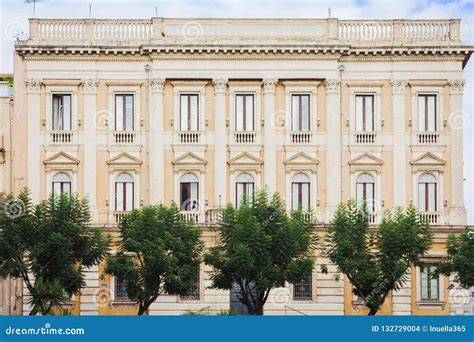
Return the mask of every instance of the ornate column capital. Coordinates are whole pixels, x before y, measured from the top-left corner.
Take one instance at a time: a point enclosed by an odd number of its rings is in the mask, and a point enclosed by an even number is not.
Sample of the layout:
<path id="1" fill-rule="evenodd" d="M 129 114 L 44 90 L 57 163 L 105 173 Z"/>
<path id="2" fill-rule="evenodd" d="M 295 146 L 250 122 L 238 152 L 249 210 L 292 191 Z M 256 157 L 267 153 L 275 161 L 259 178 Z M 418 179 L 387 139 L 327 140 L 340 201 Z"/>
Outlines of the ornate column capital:
<path id="1" fill-rule="evenodd" d="M 152 93 L 163 93 L 164 91 L 165 79 L 157 78 L 155 78 L 150 80 L 150 88 Z"/>
<path id="2" fill-rule="evenodd" d="M 42 85 L 42 81 L 39 79 L 27 79 L 25 82 L 27 89 L 27 93 L 32 94 L 38 94 L 40 93 L 40 89 Z"/>
<path id="3" fill-rule="evenodd" d="M 273 78 L 269 78 L 267 79 L 263 79 L 263 83 L 262 81 L 263 87 L 263 93 L 269 93 L 267 94 L 275 93 L 276 89 L 276 86 L 278 82 L 278 79 Z"/>
<path id="4" fill-rule="evenodd" d="M 324 83 L 326 87 L 326 93 L 329 94 L 335 94 L 339 93 L 339 89 L 340 81 L 339 79 L 326 79 L 324 82 Z"/>
<path id="5" fill-rule="evenodd" d="M 228 83 L 228 80 L 225 78 L 219 78 L 211 80 L 214 87 L 214 94 L 223 94 L 226 92 L 226 88 Z"/>
<path id="6" fill-rule="evenodd" d="M 464 79 L 451 79 L 453 80 L 448 80 L 448 84 L 450 88 L 450 93 L 453 94 L 457 94 L 462 95 L 463 93 L 463 92 L 465 81 Z"/>
<path id="7" fill-rule="evenodd" d="M 396 94 L 401 95 L 405 94 L 406 84 L 407 86 L 408 82 L 407 80 L 396 79 L 392 79 L 390 82 L 392 87 L 392 94 Z"/>
<path id="8" fill-rule="evenodd" d="M 83 86 L 83 90 L 84 94 L 95 94 L 97 90 L 98 81 L 95 79 L 89 79 L 85 80 L 82 80 L 81 85 Z"/>

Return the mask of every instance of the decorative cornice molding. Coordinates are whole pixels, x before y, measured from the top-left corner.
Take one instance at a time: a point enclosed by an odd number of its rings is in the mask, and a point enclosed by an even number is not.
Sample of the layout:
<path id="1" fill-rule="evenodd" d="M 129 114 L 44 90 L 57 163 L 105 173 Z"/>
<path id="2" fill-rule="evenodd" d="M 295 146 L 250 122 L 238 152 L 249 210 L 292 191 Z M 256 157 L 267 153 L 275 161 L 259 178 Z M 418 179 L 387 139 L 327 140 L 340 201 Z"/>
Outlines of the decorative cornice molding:
<path id="1" fill-rule="evenodd" d="M 269 79 L 264 79 L 262 83 L 263 85 L 263 93 L 266 94 L 271 94 L 275 93 L 276 89 L 276 85 L 278 84 L 278 79 L 272 78 L 267 78 Z"/>
<path id="2" fill-rule="evenodd" d="M 151 92 L 154 93 L 163 93 L 164 91 L 165 79 L 157 78 L 150 80 L 150 84 Z"/>
<path id="3" fill-rule="evenodd" d="M 455 79 L 451 80 L 448 80 L 448 84 L 450 88 L 450 93 L 453 94 L 458 94 L 462 95 L 463 93 L 463 92 L 465 81 L 464 79 Z"/>
<path id="4" fill-rule="evenodd" d="M 324 83 L 326 87 L 326 93 L 329 94 L 338 94 L 339 92 L 340 79 L 326 79 L 324 82 Z"/>
<path id="5" fill-rule="evenodd" d="M 83 85 L 83 90 L 84 94 L 96 94 L 97 90 L 98 81 L 94 79 L 86 79 L 88 80 L 83 80 L 81 84 Z"/>
<path id="6" fill-rule="evenodd" d="M 408 82 L 409 81 L 405 80 L 394 79 L 390 81 L 392 88 L 392 93 L 395 94 L 401 95 L 405 94 L 405 90 L 408 83 Z"/>
<path id="7" fill-rule="evenodd" d="M 32 94 L 39 94 L 42 84 L 42 80 L 36 79 L 27 79 L 25 82 L 27 89 L 27 93 Z"/>
<path id="8" fill-rule="evenodd" d="M 214 87 L 214 93 L 217 94 L 224 94 L 226 91 L 227 86 L 228 82 L 228 79 L 224 78 L 217 78 L 219 79 L 214 79 L 213 78 L 212 83 Z"/>

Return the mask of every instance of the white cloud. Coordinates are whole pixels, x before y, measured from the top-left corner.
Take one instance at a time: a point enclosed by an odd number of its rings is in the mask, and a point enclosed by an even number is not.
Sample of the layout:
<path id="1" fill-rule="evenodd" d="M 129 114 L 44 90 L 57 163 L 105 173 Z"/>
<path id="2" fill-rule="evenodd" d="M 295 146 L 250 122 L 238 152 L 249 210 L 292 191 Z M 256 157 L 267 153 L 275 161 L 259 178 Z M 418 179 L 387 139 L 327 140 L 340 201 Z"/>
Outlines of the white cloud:
<path id="1" fill-rule="evenodd" d="M 415 1 L 405 0 L 400 1 L 386 0 L 337 0 L 331 1 L 297 0 L 289 1 L 275 0 L 225 0 L 215 1 L 169 0 L 164 1 L 142 0 L 137 1 L 87 0 L 47 0 L 36 4 L 38 17 L 65 18 L 83 18 L 89 15 L 89 2 L 93 3 L 92 11 L 93 17 L 108 18 L 148 18 L 155 15 L 155 6 L 158 6 L 158 16 L 165 17 L 321 17 L 327 17 L 329 6 L 333 17 L 344 19 L 434 18 L 459 18 L 463 20 L 462 29 L 462 39 L 465 44 L 474 44 L 474 3 L 470 0 L 447 1 L 419 0 Z M 469 214 L 469 222 L 474 225 L 474 92 L 473 87 L 474 69 L 472 60 L 466 69 L 465 75 L 466 81 L 464 103 L 464 108 L 470 119 L 470 124 L 465 130 L 465 191 L 466 204 Z M 1 38 L 0 73 L 12 73 L 13 42 L 5 33 L 12 26 L 12 22 L 17 22 L 27 27 L 27 19 L 32 13 L 32 5 L 26 4 L 21 0 L 4 0 L 0 2 L 1 18 L 0 26 L 3 34 Z"/>

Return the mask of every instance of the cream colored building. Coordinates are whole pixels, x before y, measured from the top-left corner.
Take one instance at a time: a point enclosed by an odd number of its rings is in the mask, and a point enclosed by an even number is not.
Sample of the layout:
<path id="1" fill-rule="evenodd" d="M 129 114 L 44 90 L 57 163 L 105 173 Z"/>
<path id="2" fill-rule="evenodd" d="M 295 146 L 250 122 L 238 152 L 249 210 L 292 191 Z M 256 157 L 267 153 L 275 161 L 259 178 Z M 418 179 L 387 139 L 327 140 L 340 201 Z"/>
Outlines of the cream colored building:
<path id="1" fill-rule="evenodd" d="M 464 290 L 448 290 L 449 280 L 444 277 L 431 281 L 426 275 L 430 265 L 444 255 L 446 234 L 466 230 L 466 213 L 463 202 L 463 69 L 474 48 L 461 45 L 459 20 L 394 20 L 356 21 L 332 19 L 181 19 L 153 18 L 149 20 L 85 20 L 31 19 L 29 39 L 15 43 L 15 116 L 13 126 L 13 173 L 8 178 L 8 167 L 1 163 L 5 191 L 18 190 L 28 184 L 35 202 L 46 198 L 51 191 L 70 191 L 89 197 L 94 223 L 115 234 L 118 221 L 125 211 L 151 204 L 178 202 L 186 218 L 199 223 L 208 246 L 214 244 L 216 209 L 230 202 L 237 204 L 240 195 L 265 186 L 281 194 L 289 210 L 295 206 L 312 207 L 318 219 L 316 230 L 324 230 L 338 204 L 351 198 L 368 199 L 371 205 L 371 222 L 376 226 L 384 209 L 415 204 L 432 225 L 436 238 L 423 267 L 414 268 L 406 285 L 387 299 L 382 314 L 464 314 L 470 297 Z M 349 283 L 330 265 L 328 274 L 321 274 L 319 266 L 328 262 L 318 255 L 313 275 L 301 283 L 273 291 L 264 314 L 351 315 L 365 312 L 351 293 Z M 100 267 L 88 270 L 86 288 L 69 303 L 77 314 L 132 314 L 137 310 L 125 297 L 119 280 L 100 277 Z M 209 267 L 203 265 L 196 280 L 196 288 L 189 297 L 162 296 L 152 305 L 150 314 L 181 314 L 187 310 L 214 312 L 231 307 L 229 291 L 210 290 Z"/>

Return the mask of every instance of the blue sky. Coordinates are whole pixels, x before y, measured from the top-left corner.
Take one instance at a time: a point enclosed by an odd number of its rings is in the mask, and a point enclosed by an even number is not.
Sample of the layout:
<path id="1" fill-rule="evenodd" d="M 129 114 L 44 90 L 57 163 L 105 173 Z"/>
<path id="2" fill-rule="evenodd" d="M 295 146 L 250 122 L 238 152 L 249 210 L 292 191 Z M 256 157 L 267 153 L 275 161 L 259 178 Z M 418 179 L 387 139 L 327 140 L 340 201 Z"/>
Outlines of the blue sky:
<path id="1" fill-rule="evenodd" d="M 474 45 L 474 0 L 460 0 L 456 1 L 444 0 L 391 0 L 340 0 L 330 1 L 308 0 L 223 0 L 219 1 L 173 0 L 148 1 L 144 0 L 133 1 L 95 0 L 44 0 L 36 4 L 36 16 L 42 18 L 87 18 L 89 14 L 89 3 L 92 3 L 92 18 L 147 18 L 155 16 L 155 6 L 158 6 L 158 16 L 163 17 L 306 17 L 326 18 L 328 14 L 328 8 L 331 8 L 332 17 L 343 19 L 448 19 L 457 18 L 462 19 L 461 33 L 464 45 Z M 464 110 L 469 119 L 465 130 L 464 153 L 465 158 L 464 173 L 465 204 L 468 209 L 468 222 L 474 225 L 474 93 L 473 89 L 474 75 L 474 55 L 464 72 L 466 80 L 464 102 Z M 32 5 L 20 0 L 0 0 L 0 26 L 2 30 L 0 54 L 0 73 L 12 73 L 12 63 L 13 41 L 10 37 L 12 31 L 18 32 L 27 31 L 27 18 L 32 16 Z"/>

